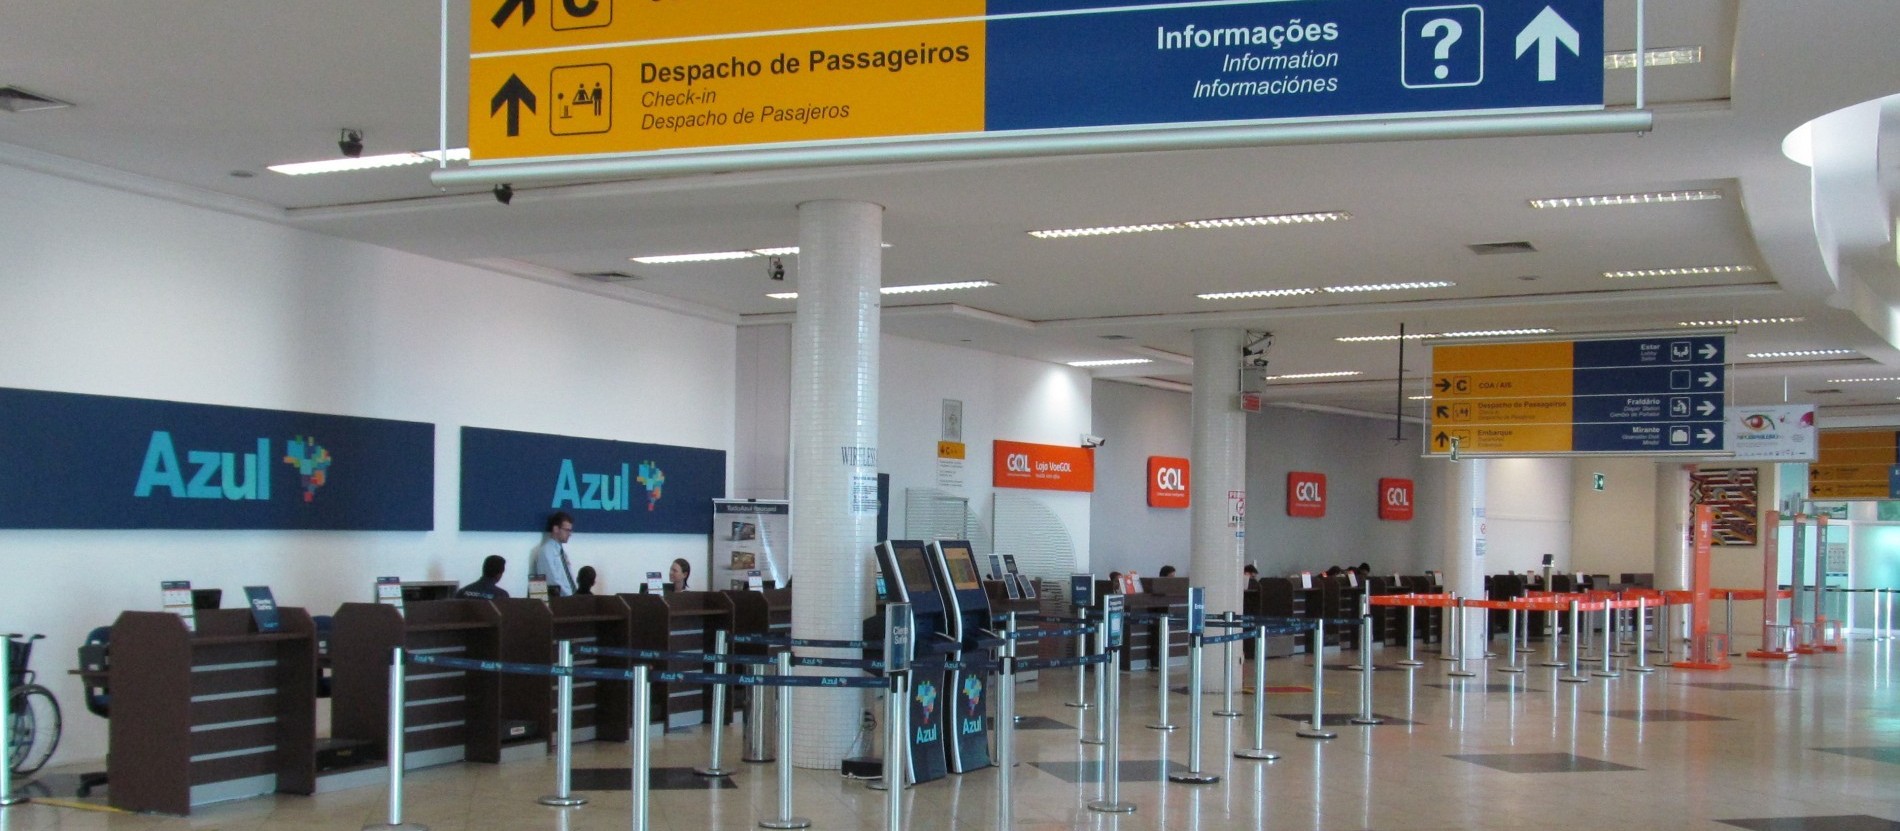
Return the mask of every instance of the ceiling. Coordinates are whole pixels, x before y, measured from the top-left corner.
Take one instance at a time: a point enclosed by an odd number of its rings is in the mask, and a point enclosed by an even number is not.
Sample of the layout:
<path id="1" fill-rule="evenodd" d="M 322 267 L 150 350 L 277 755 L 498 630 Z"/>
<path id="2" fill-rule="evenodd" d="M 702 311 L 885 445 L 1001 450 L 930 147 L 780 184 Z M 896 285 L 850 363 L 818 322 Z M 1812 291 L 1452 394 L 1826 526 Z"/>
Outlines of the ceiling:
<path id="1" fill-rule="evenodd" d="M 887 332 L 1051 361 L 1148 356 L 1155 364 L 1096 370 L 1097 375 L 1184 389 L 1194 328 L 1224 327 L 1274 332 L 1270 373 L 1362 372 L 1335 382 L 1263 382 L 1268 399 L 1386 415 L 1420 406 L 1400 399 L 1399 347 L 1394 342 L 1340 343 L 1337 337 L 1540 327 L 1565 336 L 1678 329 L 1681 321 L 1802 316 L 1804 322 L 1739 326 L 1731 341 L 1737 403 L 1818 402 L 1825 418 L 1900 422 L 1900 382 L 1835 384 L 1830 379 L 1899 374 L 1900 350 L 1848 300 L 1815 235 L 1809 170 L 1780 154 L 1782 137 L 1813 117 L 1900 90 L 1900 3 L 1836 0 L 1796 3 L 1681 0 L 1648 3 L 1648 45 L 1702 47 L 1702 64 L 1650 69 L 1647 94 L 1657 122 L 1651 134 L 1433 140 L 850 167 L 519 187 L 505 207 L 482 188 L 437 189 L 423 166 L 297 178 L 264 171 L 267 164 L 335 157 L 339 128 L 361 128 L 368 154 L 437 148 L 441 46 L 438 4 L 404 0 L 261 3 L 251 0 L 65 0 L 0 8 L 0 82 L 75 103 L 70 110 L 0 114 L 0 160 L 335 235 L 741 323 L 785 321 L 796 303 L 765 296 L 797 288 L 797 258 L 787 258 L 785 282 L 768 280 L 765 260 L 665 265 L 636 265 L 633 256 L 795 245 L 798 203 L 821 198 L 863 199 L 885 206 L 885 285 L 985 279 L 997 287 L 885 298 Z M 1350 222 L 1038 241 L 1027 230 L 1314 211 L 1349 211 Z M 1529 198 L 1681 189 L 1719 189 L 1724 199 L 1644 206 L 1532 210 Z M 1452 281 L 1452 288 L 1224 301 L 1197 300 L 1196 293 L 1417 281 Z M 1634 48 L 1634 0 L 1608 0 L 1608 49 Z M 1733 274 L 1611 279 L 1604 272 L 1722 264 L 1753 267 Z M 1898 271 L 1889 240 L 1885 265 L 1861 271 L 1863 295 L 1885 298 Z M 1742 359 L 1746 352 L 1855 349 L 1838 360 Z M 1421 392 L 1426 352 L 1416 340 L 1405 347 L 1405 392 Z M 1634 101 L 1634 70 L 1605 70 L 1611 107 Z M 466 54 L 467 0 L 450 1 L 450 53 Z M 466 100 L 466 59 L 450 60 L 449 101 Z M 1529 242 L 1530 253 L 1477 254 L 1468 245 Z M 449 145 L 463 144 L 465 112 L 449 106 Z M 605 272 L 628 275 L 608 283 L 575 275 Z"/>

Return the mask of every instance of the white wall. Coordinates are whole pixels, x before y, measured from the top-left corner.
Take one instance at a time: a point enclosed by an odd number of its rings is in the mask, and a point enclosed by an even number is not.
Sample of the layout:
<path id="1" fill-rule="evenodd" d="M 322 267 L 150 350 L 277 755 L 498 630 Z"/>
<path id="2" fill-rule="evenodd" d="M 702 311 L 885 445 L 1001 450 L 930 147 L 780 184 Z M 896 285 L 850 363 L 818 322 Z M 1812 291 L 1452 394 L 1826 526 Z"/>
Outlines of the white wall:
<path id="1" fill-rule="evenodd" d="M 1093 383 L 1094 432 L 1110 440 L 1096 452 L 1097 486 L 1091 513 L 1091 537 L 1095 542 L 1095 561 L 1099 572 L 1135 570 L 1143 575 L 1155 576 L 1163 565 L 1173 564 L 1188 577 L 1191 545 L 1190 509 L 1150 508 L 1147 503 L 1147 461 L 1150 456 L 1190 457 L 1193 442 L 1189 394 L 1102 380 Z"/>
<path id="2" fill-rule="evenodd" d="M 0 626 L 50 635 L 34 665 L 69 707 L 61 760 L 103 756 L 103 722 L 81 712 L 78 686 L 67 675 L 79 637 L 124 609 L 157 609 L 159 581 L 178 578 L 236 593 L 243 585 L 270 584 L 281 603 L 327 614 L 343 601 L 369 599 L 374 576 L 472 580 L 487 553 L 511 558 L 510 581 L 526 580 L 523 565 L 539 529 L 503 534 L 458 532 L 459 427 L 467 425 L 731 450 L 733 439 L 735 330 L 733 326 L 0 165 L 0 365 L 0 386 L 412 420 L 436 424 L 435 531 L 414 532 L 0 531 L 0 563 L 7 576 L 0 598 Z M 681 555 L 704 562 L 707 538 L 695 535 L 589 535 L 583 523 L 572 545 L 576 565 L 595 564 L 608 588 L 632 587 L 635 575 Z"/>
<path id="3" fill-rule="evenodd" d="M 1623 573 L 1654 573 L 1657 505 L 1659 501 L 1656 491 L 1657 463 L 1647 458 L 1579 458 L 1571 461 L 1570 484 L 1573 492 L 1572 525 L 1570 557 L 1559 557 L 1555 564 L 1558 572 L 1619 575 Z M 1600 473 L 1605 477 L 1604 491 L 1594 491 L 1594 476 Z"/>
<path id="4" fill-rule="evenodd" d="M 1529 458 L 1521 459 L 1493 459 L 1486 462 L 1486 494 L 1487 550 L 1483 569 L 1486 574 L 1540 569 L 1543 554 L 1554 554 L 1559 565 L 1571 561 L 1572 491 L 1569 460 L 1558 458 Z"/>

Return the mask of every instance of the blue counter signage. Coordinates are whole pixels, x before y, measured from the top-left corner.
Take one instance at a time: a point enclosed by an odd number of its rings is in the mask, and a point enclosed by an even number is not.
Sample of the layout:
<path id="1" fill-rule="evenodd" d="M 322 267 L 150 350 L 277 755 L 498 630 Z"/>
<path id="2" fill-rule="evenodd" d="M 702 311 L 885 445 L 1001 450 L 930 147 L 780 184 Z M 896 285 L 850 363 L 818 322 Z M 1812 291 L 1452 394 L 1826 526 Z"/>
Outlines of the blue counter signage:
<path id="1" fill-rule="evenodd" d="M 1102 625 L 1107 633 L 1108 649 L 1119 649 L 1123 643 L 1123 629 L 1125 596 L 1111 593 L 1103 596 L 1103 620 Z"/>
<path id="2" fill-rule="evenodd" d="M 726 497 L 726 453 L 719 450 L 465 427 L 461 431 L 461 531 L 539 532 L 550 514 L 562 510 L 574 516 L 580 533 L 669 533 L 706 535 L 713 518 L 713 500 Z"/>
<path id="3" fill-rule="evenodd" d="M 1093 589 L 1094 579 L 1092 573 L 1077 573 L 1070 576 L 1070 591 L 1071 607 L 1078 609 L 1083 609 L 1093 605 Z"/>
<path id="4" fill-rule="evenodd" d="M 0 389 L 0 528 L 139 529 L 429 530 L 433 528 L 434 426 L 427 423 L 30 390 Z"/>
<path id="5" fill-rule="evenodd" d="M 1187 630 L 1188 635 L 1198 635 L 1203 634 L 1205 630 L 1206 612 L 1205 587 L 1190 587 L 1188 601 Z"/>
<path id="6" fill-rule="evenodd" d="M 1189 3 L 1160 3 L 1134 0 L 991 0 L 987 36 L 986 131 L 1351 117 L 1599 109 L 1603 106 L 1603 0 L 1493 1 L 1448 4 L 1386 0 Z"/>

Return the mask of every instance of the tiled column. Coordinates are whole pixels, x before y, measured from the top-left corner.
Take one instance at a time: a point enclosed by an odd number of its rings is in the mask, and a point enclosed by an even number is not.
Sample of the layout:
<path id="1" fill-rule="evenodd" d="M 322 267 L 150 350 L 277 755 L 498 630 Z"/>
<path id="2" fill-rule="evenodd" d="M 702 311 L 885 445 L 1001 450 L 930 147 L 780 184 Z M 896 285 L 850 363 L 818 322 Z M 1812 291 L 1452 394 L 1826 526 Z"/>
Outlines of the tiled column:
<path id="1" fill-rule="evenodd" d="M 1246 414 L 1238 408 L 1239 365 L 1247 333 L 1240 329 L 1206 329 L 1194 331 L 1194 386 L 1191 399 L 1192 444 L 1189 475 L 1191 544 L 1189 576 L 1194 584 L 1205 588 L 1208 615 L 1212 617 L 1224 611 L 1240 612 L 1245 541 L 1230 524 L 1229 493 L 1245 491 L 1246 441 Z M 1224 692 L 1221 661 L 1204 659 L 1202 677 L 1205 692 Z"/>
<path id="2" fill-rule="evenodd" d="M 1686 590 L 1690 588 L 1692 546 L 1689 538 L 1692 509 L 1690 495 L 1690 466 L 1663 460 L 1656 464 L 1654 587 L 1658 589 Z"/>
<path id="3" fill-rule="evenodd" d="M 1444 473 L 1445 488 L 1441 566 L 1445 591 L 1452 592 L 1465 599 L 1482 599 L 1486 569 L 1485 550 L 1486 464 L 1485 460 L 1468 458 L 1456 462 L 1446 461 L 1439 463 L 1448 466 Z M 1475 659 L 1484 655 L 1484 616 L 1475 610 L 1467 610 L 1463 621 L 1465 637 L 1460 645 L 1462 655 Z M 1447 615 L 1445 636 L 1450 637 L 1450 619 Z"/>
<path id="4" fill-rule="evenodd" d="M 794 638 L 853 640 L 862 637 L 862 621 L 871 611 L 870 559 L 875 545 L 882 208 L 870 203 L 816 200 L 799 205 L 798 309 L 794 325 L 791 409 L 791 496 L 793 521 L 790 566 L 797 592 L 791 621 Z M 792 760 L 798 767 L 836 769 L 857 736 L 861 698 L 838 690 L 796 687 Z M 800 649 L 801 654 L 828 654 L 832 651 Z M 862 657 L 850 651 L 838 651 L 836 657 Z"/>

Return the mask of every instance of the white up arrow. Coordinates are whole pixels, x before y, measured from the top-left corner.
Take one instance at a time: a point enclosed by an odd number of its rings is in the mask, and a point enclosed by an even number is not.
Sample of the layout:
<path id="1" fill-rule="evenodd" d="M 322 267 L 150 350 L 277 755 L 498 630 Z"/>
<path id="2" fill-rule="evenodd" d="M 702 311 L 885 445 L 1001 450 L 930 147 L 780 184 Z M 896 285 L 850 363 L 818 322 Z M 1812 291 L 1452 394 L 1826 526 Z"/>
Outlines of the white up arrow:
<path id="1" fill-rule="evenodd" d="M 1699 414 L 1706 417 L 1713 414 L 1717 408 L 1713 402 L 1703 401 L 1698 405 L 1697 410 Z"/>
<path id="2" fill-rule="evenodd" d="M 1704 444 L 1712 444 L 1716 437 L 1716 434 L 1708 428 L 1703 428 L 1697 435 L 1698 440 Z"/>
<path id="3" fill-rule="evenodd" d="M 1720 379 L 1711 372 L 1706 372 L 1698 379 L 1705 388 L 1714 387 Z"/>
<path id="4" fill-rule="evenodd" d="M 1581 45 L 1579 32 L 1559 15 L 1552 7 L 1546 6 L 1516 37 L 1516 57 L 1520 58 L 1533 46 L 1538 47 L 1538 81 L 1543 82 L 1555 81 L 1557 76 L 1557 47 L 1559 42 L 1575 55 L 1580 55 Z"/>

